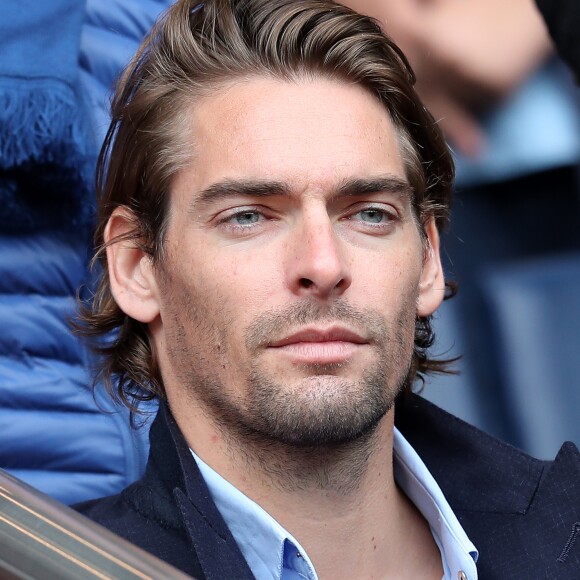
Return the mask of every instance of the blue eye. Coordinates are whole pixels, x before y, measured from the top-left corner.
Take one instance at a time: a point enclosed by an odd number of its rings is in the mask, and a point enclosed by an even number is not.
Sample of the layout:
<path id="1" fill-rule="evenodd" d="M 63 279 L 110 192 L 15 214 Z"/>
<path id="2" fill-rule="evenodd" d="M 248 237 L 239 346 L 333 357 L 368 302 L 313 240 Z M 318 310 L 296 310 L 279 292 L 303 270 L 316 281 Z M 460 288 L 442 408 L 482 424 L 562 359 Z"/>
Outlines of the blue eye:
<path id="1" fill-rule="evenodd" d="M 369 223 L 381 223 L 386 220 L 387 216 L 385 211 L 378 209 L 373 208 L 369 208 L 358 212 L 359 218 L 362 221 Z"/>
<path id="2" fill-rule="evenodd" d="M 260 214 L 255 211 L 245 211 L 232 216 L 231 220 L 234 221 L 238 225 L 242 225 L 242 226 L 254 224 L 258 222 L 260 218 Z"/>

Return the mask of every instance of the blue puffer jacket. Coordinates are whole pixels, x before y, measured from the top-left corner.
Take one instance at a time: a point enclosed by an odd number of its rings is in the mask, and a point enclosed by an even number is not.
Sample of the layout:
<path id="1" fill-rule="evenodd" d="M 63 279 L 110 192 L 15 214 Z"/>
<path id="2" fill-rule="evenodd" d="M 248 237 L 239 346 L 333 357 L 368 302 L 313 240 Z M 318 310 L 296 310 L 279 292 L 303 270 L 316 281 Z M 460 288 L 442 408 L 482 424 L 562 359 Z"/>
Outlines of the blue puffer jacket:
<path id="1" fill-rule="evenodd" d="M 126 412 L 115 412 L 104 396 L 98 394 L 97 398 L 107 413 L 100 412 L 93 398 L 85 351 L 67 327 L 67 319 L 74 311 L 74 292 L 86 273 L 86 237 L 51 230 L 25 235 L 4 235 L 0 236 L 0 367 L 0 466 L 41 490 L 66 503 L 112 493 L 136 478 L 143 470 L 146 451 L 145 434 L 129 430 Z"/>
<path id="2" fill-rule="evenodd" d="M 69 330 L 68 320 L 75 310 L 75 294 L 79 284 L 87 281 L 92 226 L 87 209 L 94 202 L 83 192 L 92 190 L 90 182 L 83 187 L 73 180 L 67 181 L 69 189 L 54 186 L 54 178 L 40 179 L 47 166 L 32 158 L 12 169 L 0 156 L 0 203 L 11 210 L 0 210 L 0 467 L 64 502 L 71 503 L 114 493 L 138 477 L 144 469 L 148 447 L 146 429 L 130 430 L 127 412 L 114 408 L 105 394 L 98 390 L 93 397 L 89 367 L 89 355 L 83 345 Z M 88 0 L 80 33 L 79 70 L 75 71 L 78 81 L 74 91 L 92 129 L 87 134 L 86 153 L 92 167 L 106 128 L 110 87 L 157 16 L 171 2 L 158 0 Z M 52 33 L 61 34 L 62 30 L 55 25 Z"/>

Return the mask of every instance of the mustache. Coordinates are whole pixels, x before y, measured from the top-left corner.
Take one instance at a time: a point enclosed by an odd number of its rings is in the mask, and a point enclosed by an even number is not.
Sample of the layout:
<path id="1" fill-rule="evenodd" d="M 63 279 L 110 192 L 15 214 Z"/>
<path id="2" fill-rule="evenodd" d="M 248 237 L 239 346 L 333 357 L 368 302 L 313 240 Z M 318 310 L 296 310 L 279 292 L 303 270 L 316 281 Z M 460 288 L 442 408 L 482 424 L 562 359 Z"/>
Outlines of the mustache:
<path id="1" fill-rule="evenodd" d="M 338 300 L 324 306 L 316 301 L 308 301 L 293 304 L 281 310 L 265 312 L 258 316 L 247 329 L 245 339 L 246 347 L 251 350 L 259 348 L 281 339 L 305 325 L 315 323 L 322 323 L 326 324 L 339 323 L 354 331 L 358 331 L 365 339 L 375 343 L 385 342 L 389 335 L 388 330 L 383 318 L 378 312 L 371 309 L 362 309 L 356 308 L 343 300 Z"/>

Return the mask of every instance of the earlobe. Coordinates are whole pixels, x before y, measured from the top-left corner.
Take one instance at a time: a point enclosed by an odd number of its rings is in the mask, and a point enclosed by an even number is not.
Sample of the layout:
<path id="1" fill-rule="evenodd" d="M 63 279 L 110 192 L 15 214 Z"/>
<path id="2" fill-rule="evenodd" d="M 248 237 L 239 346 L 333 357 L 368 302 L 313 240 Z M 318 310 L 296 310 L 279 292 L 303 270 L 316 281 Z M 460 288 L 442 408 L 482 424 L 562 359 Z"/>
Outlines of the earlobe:
<path id="1" fill-rule="evenodd" d="M 445 292 L 445 281 L 440 256 L 440 241 L 439 234 L 435 222 L 432 218 L 425 226 L 425 230 L 427 238 L 427 246 L 419 288 L 419 292 L 417 304 L 417 314 L 421 317 L 425 317 L 431 315 L 441 304 L 444 298 Z"/>
<path id="2" fill-rule="evenodd" d="M 131 239 L 127 239 L 127 235 L 134 230 L 135 219 L 128 207 L 118 207 L 113 212 L 107 224 L 104 235 L 105 241 L 108 245 L 106 250 L 107 254 L 108 270 L 112 294 L 119 307 L 131 318 L 144 323 L 150 323 L 159 315 L 158 290 L 151 257 L 146 253 Z"/>

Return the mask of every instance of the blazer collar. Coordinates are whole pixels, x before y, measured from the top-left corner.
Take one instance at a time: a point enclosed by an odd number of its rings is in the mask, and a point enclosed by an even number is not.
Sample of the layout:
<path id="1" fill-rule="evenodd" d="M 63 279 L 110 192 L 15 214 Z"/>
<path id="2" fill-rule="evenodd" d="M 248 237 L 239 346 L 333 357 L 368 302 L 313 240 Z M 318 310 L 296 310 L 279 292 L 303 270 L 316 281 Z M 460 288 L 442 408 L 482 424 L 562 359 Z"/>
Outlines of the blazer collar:
<path id="1" fill-rule="evenodd" d="M 565 444 L 553 462 L 539 461 L 459 420 L 415 395 L 401 398 L 396 407 L 396 424 L 419 454 L 435 478 L 467 533 L 480 552 L 478 567 L 480 577 L 516 580 L 527 577 L 572 580 L 579 578 L 580 562 L 580 453 L 572 443 Z"/>
<path id="2" fill-rule="evenodd" d="M 526 513 L 532 500 L 547 463 L 533 458 L 519 450 L 485 433 L 444 411 L 417 395 L 402 395 L 396 403 L 396 425 L 421 457 L 439 485 L 454 510 L 467 510 L 501 513 Z"/>
<path id="3" fill-rule="evenodd" d="M 461 421 L 418 396 L 399 397 L 396 406 L 396 424 L 427 465 L 453 509 L 480 550 L 482 568 L 509 570 L 522 553 L 528 562 L 519 570 L 557 569 L 561 575 L 547 577 L 574 578 L 562 573 L 565 567 L 576 574 L 580 544 L 579 531 L 574 538 L 577 545 L 564 562 L 558 561 L 580 518 L 580 455 L 573 445 L 563 447 L 555 462 L 539 461 Z M 168 527 L 184 531 L 194 549 L 207 580 L 220 580 L 224 578 L 251 579 L 253 575 L 215 504 L 177 424 L 166 406 L 162 404 L 151 429 L 151 451 L 146 473 L 133 492 L 132 497 L 140 512 Z M 548 538 L 543 529 L 547 521 L 554 521 L 555 509 L 560 521 Z M 531 549 L 522 551 L 520 541 Z M 539 562 L 531 562 L 530 557 L 535 554 Z"/>
<path id="4" fill-rule="evenodd" d="M 156 493 L 146 493 L 149 511 L 166 526 L 184 530 L 194 548 L 207 580 L 222 580 L 226 578 L 234 578 L 242 580 L 250 580 L 254 578 L 242 554 L 214 502 L 185 440 L 171 413 L 165 404 L 161 404 L 150 431 L 151 449 L 146 472 L 141 482 L 141 488 L 146 489 L 154 488 Z"/>

